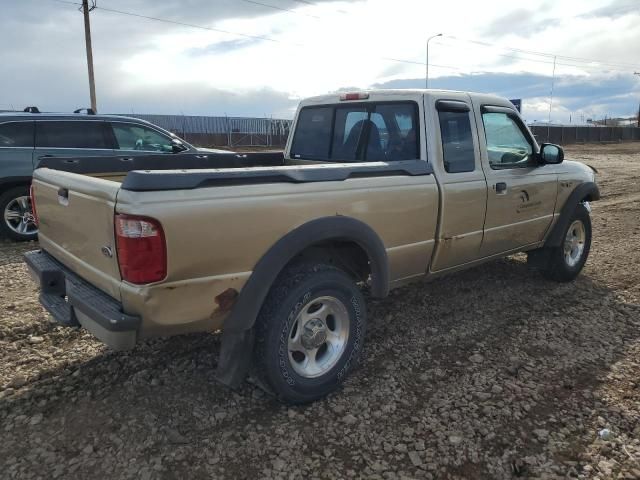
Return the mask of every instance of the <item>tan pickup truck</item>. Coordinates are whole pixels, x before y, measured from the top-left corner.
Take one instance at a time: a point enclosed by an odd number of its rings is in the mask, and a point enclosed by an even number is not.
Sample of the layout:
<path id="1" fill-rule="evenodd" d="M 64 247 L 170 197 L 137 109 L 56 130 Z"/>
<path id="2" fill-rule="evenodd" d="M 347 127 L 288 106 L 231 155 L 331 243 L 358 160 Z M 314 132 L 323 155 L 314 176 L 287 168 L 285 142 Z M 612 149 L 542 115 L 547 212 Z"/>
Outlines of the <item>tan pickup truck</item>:
<path id="1" fill-rule="evenodd" d="M 593 169 L 577 162 L 564 161 L 561 147 L 537 143 L 510 102 L 490 95 L 434 90 L 382 91 L 324 95 L 301 102 L 284 154 L 217 155 L 44 159 L 34 174 L 32 197 L 40 229 L 40 250 L 26 254 L 26 261 L 41 288 L 41 302 L 61 324 L 84 327 L 114 349 L 132 348 L 139 339 L 193 332 L 223 332 L 217 377 L 230 386 L 242 381 L 252 367 L 257 377 L 282 400 L 294 403 L 312 401 L 335 389 L 352 370 L 363 347 L 367 323 L 363 290 L 378 298 L 405 282 L 430 278 L 518 252 L 528 252 L 529 262 L 551 280 L 570 281 L 579 274 L 588 256 L 591 241 L 590 202 L 600 199 Z"/>

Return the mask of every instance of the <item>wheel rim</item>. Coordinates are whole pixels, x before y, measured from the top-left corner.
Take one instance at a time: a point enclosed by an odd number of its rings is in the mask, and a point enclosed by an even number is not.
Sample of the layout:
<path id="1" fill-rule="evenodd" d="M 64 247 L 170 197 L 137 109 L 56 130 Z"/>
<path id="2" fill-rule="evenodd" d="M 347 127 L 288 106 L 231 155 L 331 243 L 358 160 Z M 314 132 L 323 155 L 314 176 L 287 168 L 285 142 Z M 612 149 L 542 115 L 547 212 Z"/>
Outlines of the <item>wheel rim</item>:
<path id="1" fill-rule="evenodd" d="M 293 369 L 299 375 L 306 378 L 315 378 L 323 375 L 334 367 L 346 349 L 349 335 L 350 317 L 347 309 L 343 302 L 334 297 L 328 296 L 323 296 L 312 300 L 303 307 L 290 328 L 288 338 L 288 349 L 289 359 Z"/>
<path id="2" fill-rule="evenodd" d="M 570 226 L 565 237 L 564 248 L 564 252 L 565 260 L 568 266 L 573 267 L 577 265 L 581 259 L 585 248 L 586 232 L 584 224 L 581 220 L 575 220 Z"/>
<path id="3" fill-rule="evenodd" d="M 4 212 L 4 217 L 5 223 L 10 230 L 20 235 L 30 235 L 38 232 L 33 215 L 31 205 L 31 201 L 29 196 L 21 196 L 10 201 L 6 206 Z"/>

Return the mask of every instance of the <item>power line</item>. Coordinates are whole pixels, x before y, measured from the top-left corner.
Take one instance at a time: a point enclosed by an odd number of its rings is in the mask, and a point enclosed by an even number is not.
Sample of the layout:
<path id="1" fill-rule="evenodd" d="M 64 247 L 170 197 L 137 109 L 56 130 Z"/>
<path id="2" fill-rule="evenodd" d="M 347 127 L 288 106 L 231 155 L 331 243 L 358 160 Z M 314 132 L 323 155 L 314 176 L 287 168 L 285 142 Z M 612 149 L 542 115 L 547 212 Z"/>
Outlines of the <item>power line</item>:
<path id="1" fill-rule="evenodd" d="M 611 66 L 623 68 L 639 68 L 640 65 L 623 62 L 615 63 L 604 62 L 599 60 L 580 57 L 574 57 L 544 52 L 507 47 L 492 43 L 481 41 L 446 35 L 444 37 L 455 40 L 480 45 L 485 47 L 496 48 L 527 54 L 552 58 L 556 57 L 560 59 L 584 63 L 597 63 L 601 65 Z"/>
<path id="2" fill-rule="evenodd" d="M 111 13 L 118 14 L 186 27 L 204 30 L 247 38 L 300 47 L 307 47 L 311 45 L 294 42 L 284 41 L 263 35 L 250 34 L 173 20 L 99 6 L 95 9 Z M 596 63 L 607 66 L 616 67 L 616 69 L 640 68 L 640 65 L 607 63 L 591 59 L 558 55 L 542 52 L 506 47 L 496 44 L 458 37 L 445 35 L 444 38 L 475 44 L 485 47 L 496 48 L 523 54 L 541 56 L 551 59 L 555 57 L 579 63 Z M 425 66 L 425 62 L 407 60 L 392 57 L 376 56 L 374 57 L 384 60 L 399 63 Z M 495 54 L 504 57 L 524 61 L 549 64 L 553 64 L 553 61 L 518 57 L 513 55 Z M 588 69 L 600 69 L 594 66 L 569 64 L 556 61 L 556 65 Z M 461 70 L 461 68 L 449 65 L 429 64 L 434 67 L 455 70 Z M 69 0 L 50 0 L 59 3 L 81 6 L 80 3 Z M 251 0 L 242 0 L 248 3 L 265 6 L 279 10 L 283 9 Z M 310 1 L 300 0 L 292 0 L 309 5 L 315 5 Z M 452 45 L 438 42 L 442 45 Z M 303 13 L 289 10 L 294 13 Z M 364 54 L 373 58 L 373 55 Z"/>
<path id="3" fill-rule="evenodd" d="M 319 5 L 315 3 L 310 1 L 304 0 L 290 0 L 292 1 L 300 3 L 311 6 L 317 6 Z M 349 13 L 344 10 L 340 9 L 334 9 L 334 11 L 335 11 L 342 14 L 347 14 Z"/>
<path id="4" fill-rule="evenodd" d="M 100 6 L 97 10 L 145 19 L 160 22 L 193 28 L 211 31 L 225 34 L 232 35 L 278 43 L 286 43 L 266 36 L 248 34 L 230 31 L 208 26 L 199 25 L 183 22 L 145 15 L 120 10 L 112 9 Z M 294 45 L 299 46 L 303 46 L 305 45 L 292 42 L 288 42 Z M 53 0 L 56 1 L 63 1 L 61 0 Z"/>
<path id="5" fill-rule="evenodd" d="M 273 9 L 280 11 L 301 15 L 312 18 L 316 19 L 320 19 L 320 17 L 313 15 L 308 14 L 291 9 L 276 6 L 252 0 L 241 0 L 247 3 L 268 8 Z M 303 3 L 313 5 L 308 2 L 301 2 Z"/>
<path id="6" fill-rule="evenodd" d="M 553 65 L 554 61 L 523 57 L 515 55 L 496 53 L 494 55 L 507 58 L 510 58 L 521 61 Z M 572 63 L 554 62 L 558 66 L 563 66 L 594 71 L 603 71 L 602 67 L 592 65 L 584 64 L 583 65 Z M 611 70 L 628 72 L 630 68 L 620 67 L 614 67 L 606 69 Z M 442 46 L 449 46 L 454 47 L 454 43 L 436 42 L 435 43 Z M 505 50 L 517 50 L 515 49 L 510 49 L 505 47 Z"/>
<path id="7" fill-rule="evenodd" d="M 226 34 L 267 41 L 287 45 L 292 45 L 298 47 L 308 47 L 313 45 L 284 41 L 266 36 L 249 34 L 225 30 L 217 28 L 189 23 L 172 20 L 130 12 L 100 6 L 96 6 L 96 10 L 139 18 L 165 23 L 205 30 Z M 377 58 L 392 62 L 423 66 L 426 63 L 389 57 L 382 57 L 374 56 Z M 448 69 L 459 70 L 459 67 L 445 65 L 431 64 L 431 66 Z M 78 3 L 67 0 L 51 0 L 60 3 L 71 4 L 75 5 Z"/>

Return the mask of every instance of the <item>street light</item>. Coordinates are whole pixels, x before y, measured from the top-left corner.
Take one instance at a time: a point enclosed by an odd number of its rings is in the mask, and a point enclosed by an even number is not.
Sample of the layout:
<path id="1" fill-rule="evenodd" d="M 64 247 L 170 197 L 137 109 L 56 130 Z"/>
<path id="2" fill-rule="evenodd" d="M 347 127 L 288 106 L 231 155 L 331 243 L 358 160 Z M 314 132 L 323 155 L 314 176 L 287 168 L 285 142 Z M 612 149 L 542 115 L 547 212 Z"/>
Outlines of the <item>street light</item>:
<path id="1" fill-rule="evenodd" d="M 428 90 L 429 87 L 429 42 L 434 38 L 443 36 L 443 34 L 439 33 L 428 38 L 426 44 L 426 80 L 425 85 Z"/>

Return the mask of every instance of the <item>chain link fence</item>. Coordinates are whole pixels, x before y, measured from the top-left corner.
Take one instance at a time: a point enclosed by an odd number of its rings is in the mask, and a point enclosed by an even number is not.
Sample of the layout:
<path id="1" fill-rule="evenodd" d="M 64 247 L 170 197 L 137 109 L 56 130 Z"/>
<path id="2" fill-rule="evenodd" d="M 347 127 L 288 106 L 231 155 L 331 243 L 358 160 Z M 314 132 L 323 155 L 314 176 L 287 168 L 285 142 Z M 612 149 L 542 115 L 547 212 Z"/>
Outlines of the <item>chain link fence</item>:
<path id="1" fill-rule="evenodd" d="M 635 127 L 581 126 L 552 126 L 534 125 L 529 127 L 539 143 L 545 142 L 562 145 L 582 143 L 640 141 L 640 128 Z"/>
<path id="2" fill-rule="evenodd" d="M 267 118 L 194 116 L 182 115 L 128 114 L 125 115 L 148 121 L 174 133 L 190 143 L 204 147 L 266 147 L 283 148 L 287 140 L 291 125 L 291 120 Z"/>

